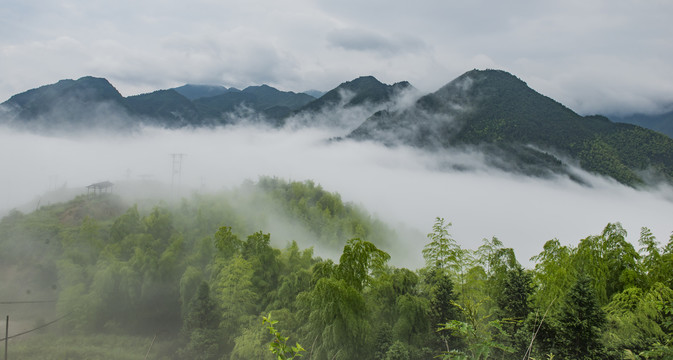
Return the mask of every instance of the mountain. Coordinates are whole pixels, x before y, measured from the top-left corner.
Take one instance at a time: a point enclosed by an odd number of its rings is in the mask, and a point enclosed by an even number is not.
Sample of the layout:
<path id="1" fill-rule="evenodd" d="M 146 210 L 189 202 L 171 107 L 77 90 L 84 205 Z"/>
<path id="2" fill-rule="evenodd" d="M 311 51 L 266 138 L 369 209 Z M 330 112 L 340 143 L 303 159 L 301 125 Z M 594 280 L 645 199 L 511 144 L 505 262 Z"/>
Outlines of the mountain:
<path id="1" fill-rule="evenodd" d="M 434 152 L 444 152 L 448 149 L 479 150 L 491 165 L 511 171 L 538 176 L 564 174 L 580 181 L 573 165 L 578 165 L 585 170 L 613 178 L 620 182 L 633 186 L 645 183 L 651 178 L 673 180 L 673 139 L 661 133 L 630 124 L 612 122 L 604 116 L 581 116 L 556 101 L 537 92 L 512 74 L 498 70 L 473 70 L 462 75 L 433 93 L 418 98 L 398 95 L 415 89 L 406 81 L 387 86 L 371 76 L 364 76 L 341 84 L 317 99 L 304 93 L 285 92 L 266 85 L 248 87 L 240 91 L 221 87 L 190 85 L 124 98 L 106 79 L 91 77 L 61 81 L 15 95 L 1 105 L 3 123 L 16 127 L 44 133 L 75 133 L 92 129 L 132 130 L 143 124 L 170 128 L 216 126 L 231 124 L 246 119 L 280 127 L 291 115 L 299 126 L 312 126 L 321 121 L 344 130 L 350 139 L 382 142 L 387 145 L 406 145 Z M 664 114 L 659 121 L 664 125 L 670 118 L 671 114 Z"/>
<path id="2" fill-rule="evenodd" d="M 506 72 L 497 70 L 474 70 L 464 74 L 433 93 L 419 98 L 411 107 L 397 111 L 379 111 L 348 135 L 350 139 L 379 141 L 389 145 L 402 144 L 434 151 L 446 149 L 475 147 L 486 153 L 491 164 L 506 169 L 533 175 L 546 175 L 556 172 L 572 176 L 568 161 L 578 163 L 585 170 L 612 177 L 622 183 L 634 186 L 643 183 L 649 171 L 673 180 L 673 139 L 656 132 L 628 124 L 617 124 L 602 116 L 581 116 L 559 103 L 529 88 L 526 83 Z"/>
<path id="3" fill-rule="evenodd" d="M 77 80 L 62 80 L 54 84 L 44 86 L 15 95 L 0 105 L 3 117 L 0 121 L 17 128 L 44 133 L 73 133 L 98 129 L 109 130 L 133 130 L 141 124 L 171 128 L 226 125 L 237 121 L 244 117 L 255 117 L 261 121 L 274 125 L 280 125 L 283 119 L 299 108 L 316 99 L 308 94 L 280 91 L 267 85 L 251 86 L 242 91 L 232 88 L 203 85 L 185 85 L 174 89 L 160 90 L 145 94 L 124 97 L 104 78 L 84 77 Z"/>
<path id="4" fill-rule="evenodd" d="M 307 104 L 316 99 L 308 94 L 280 91 L 267 85 L 251 86 L 237 92 L 227 92 L 213 97 L 201 98 L 194 100 L 194 104 L 205 118 L 218 119 L 219 123 L 225 124 L 235 122 L 241 117 L 254 117 L 261 114 L 270 123 L 276 125 L 280 125 L 282 119 L 289 115 L 291 112 Z"/>
<path id="5" fill-rule="evenodd" d="M 125 99 L 106 79 L 87 76 L 76 80 L 62 80 L 54 84 L 47 85 L 18 94 L 1 104 L 9 118 L 9 123 L 14 126 L 25 129 L 46 132 L 60 132 L 84 127 L 121 128 L 130 126 L 126 113 Z"/>
<path id="6" fill-rule="evenodd" d="M 250 86 L 241 91 L 244 93 L 253 94 L 257 99 L 255 105 L 261 109 L 267 109 L 276 106 L 283 106 L 293 110 L 297 109 L 317 99 L 312 96 L 304 93 L 284 92 L 276 89 L 267 85 L 262 85 L 260 86 Z"/>
<path id="7" fill-rule="evenodd" d="M 392 101 L 394 96 L 403 90 L 409 90 L 413 88 L 410 83 L 405 81 L 389 85 L 382 83 L 372 76 L 363 76 L 350 81 L 342 83 L 338 86 L 300 109 L 300 111 L 311 112 L 316 112 L 337 106 L 350 107 L 367 104 L 380 104 Z"/>
<path id="8" fill-rule="evenodd" d="M 188 126 L 200 125 L 201 121 L 201 115 L 193 102 L 173 89 L 167 90 L 159 90 L 151 93 L 132 96 L 126 98 L 126 104 L 132 114 L 145 119 L 147 123 L 158 125 L 170 128 L 178 128 Z"/>
<path id="9" fill-rule="evenodd" d="M 313 89 L 305 91 L 303 93 L 311 96 L 317 99 L 321 97 L 325 94 L 325 92 Z"/>
<path id="10" fill-rule="evenodd" d="M 213 85 L 199 85 L 187 84 L 173 89 L 174 90 L 188 99 L 193 100 L 201 98 L 216 96 L 228 92 L 236 92 L 240 90 L 233 88 L 227 88 L 223 86 Z"/>
<path id="11" fill-rule="evenodd" d="M 625 116 L 609 116 L 610 119 L 616 122 L 620 122 L 632 124 L 660 132 L 668 136 L 673 138 L 673 110 L 665 113 L 652 115 L 640 114 L 636 114 Z"/>

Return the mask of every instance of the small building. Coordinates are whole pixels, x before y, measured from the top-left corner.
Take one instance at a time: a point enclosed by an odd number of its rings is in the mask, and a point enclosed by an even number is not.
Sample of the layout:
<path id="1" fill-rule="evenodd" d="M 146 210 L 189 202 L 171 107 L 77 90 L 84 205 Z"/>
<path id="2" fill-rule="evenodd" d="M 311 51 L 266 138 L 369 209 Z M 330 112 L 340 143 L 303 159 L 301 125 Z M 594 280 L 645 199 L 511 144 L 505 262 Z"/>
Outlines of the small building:
<path id="1" fill-rule="evenodd" d="M 104 182 L 95 183 L 87 186 L 87 194 L 93 194 L 93 195 L 111 192 L 114 185 L 114 184 L 108 181 L 104 181 Z"/>

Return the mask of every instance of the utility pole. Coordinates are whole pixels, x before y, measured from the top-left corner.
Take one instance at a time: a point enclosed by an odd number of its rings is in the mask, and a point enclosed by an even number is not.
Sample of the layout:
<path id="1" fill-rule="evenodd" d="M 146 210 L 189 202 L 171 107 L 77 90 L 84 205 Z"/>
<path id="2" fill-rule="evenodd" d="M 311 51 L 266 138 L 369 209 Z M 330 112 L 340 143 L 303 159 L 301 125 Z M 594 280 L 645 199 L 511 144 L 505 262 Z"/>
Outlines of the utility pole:
<path id="1" fill-rule="evenodd" d="M 7 360 L 8 358 L 8 337 L 9 319 L 9 315 L 7 315 L 6 318 L 6 328 L 5 343 L 4 356 L 4 360 Z"/>

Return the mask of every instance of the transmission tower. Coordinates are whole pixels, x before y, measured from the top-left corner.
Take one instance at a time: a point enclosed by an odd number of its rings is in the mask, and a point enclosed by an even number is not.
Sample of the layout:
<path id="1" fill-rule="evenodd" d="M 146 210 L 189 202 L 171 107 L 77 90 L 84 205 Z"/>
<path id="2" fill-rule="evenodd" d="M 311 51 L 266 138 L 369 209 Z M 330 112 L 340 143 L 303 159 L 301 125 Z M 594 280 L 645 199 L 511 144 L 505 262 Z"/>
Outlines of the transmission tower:
<path id="1" fill-rule="evenodd" d="M 171 184 L 171 188 L 175 191 L 175 188 L 180 186 L 181 182 L 182 160 L 185 154 L 179 153 L 171 154 L 172 160 L 172 167 Z"/>

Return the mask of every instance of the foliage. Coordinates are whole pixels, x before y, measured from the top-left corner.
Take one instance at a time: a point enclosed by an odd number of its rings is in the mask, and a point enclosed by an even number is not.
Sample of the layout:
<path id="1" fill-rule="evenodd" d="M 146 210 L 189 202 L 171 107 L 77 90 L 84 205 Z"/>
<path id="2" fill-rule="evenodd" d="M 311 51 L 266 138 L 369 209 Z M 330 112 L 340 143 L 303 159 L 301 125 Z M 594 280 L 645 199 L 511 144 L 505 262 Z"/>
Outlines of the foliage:
<path id="1" fill-rule="evenodd" d="M 301 353 L 306 350 L 298 343 L 294 346 L 287 345 L 287 341 L 290 337 L 284 337 L 274 326 L 278 321 L 271 319 L 271 313 L 269 315 L 263 318 L 263 324 L 265 324 L 270 334 L 274 337 L 273 341 L 269 345 L 269 350 L 276 356 L 277 360 L 288 360 L 303 356 Z"/>
<path id="2" fill-rule="evenodd" d="M 235 206 L 248 202 L 262 208 L 276 201 L 298 202 L 285 212 L 295 217 L 320 208 L 323 215 L 310 218 L 327 226 L 341 227 L 345 218 L 324 216 L 326 208 L 342 214 L 349 205 L 309 183 L 272 183 L 275 194 L 253 192 L 251 183 L 222 197 L 209 198 L 198 195 L 171 205 L 119 207 L 116 197 L 78 198 L 69 203 L 46 206 L 31 213 L 12 212 L 0 221 L 0 269 L 16 278 L 4 274 L 0 286 L 2 294 L 24 294 L 58 300 L 39 313 L 47 320 L 53 313 L 69 315 L 42 333 L 11 344 L 10 351 L 27 358 L 54 358 L 49 350 L 56 340 L 50 330 L 64 336 L 65 351 L 52 350 L 60 358 L 131 358 L 125 350 L 111 355 L 109 348 L 123 335 L 140 342 L 127 345 L 138 355 L 145 351 L 140 343 L 156 336 L 160 342 L 148 358 L 233 359 L 294 357 L 286 338 L 294 338 L 306 348 L 304 356 L 314 359 L 352 359 L 505 358 L 665 358 L 670 355 L 673 341 L 673 239 L 661 245 L 648 229 L 642 228 L 636 251 L 619 222 L 607 224 L 597 235 L 590 235 L 570 246 L 555 240 L 547 241 L 531 269 L 520 266 L 513 251 L 496 238 L 484 239 L 476 249 L 463 248 L 449 233 L 450 223 L 437 217 L 423 252 L 427 266 L 415 270 L 389 265 L 390 255 L 370 240 L 383 236 L 370 221 L 356 215 L 369 237 L 340 239 L 341 252 L 331 260 L 316 257 L 312 248 L 302 248 L 297 241 L 282 242 L 261 229 L 267 215 L 261 210 L 253 215 Z M 103 340 L 93 340 L 77 349 L 67 339 L 84 339 L 84 334 L 96 334 Z M 272 313 L 274 333 L 259 326 L 259 318 Z M 270 338 L 276 338 L 275 353 L 266 350 Z M 317 245 L 322 235 L 314 234 Z"/>
<path id="3" fill-rule="evenodd" d="M 586 276 L 580 276 L 566 295 L 558 319 L 560 327 L 558 333 L 558 352 L 561 358 L 584 359 L 594 359 L 604 357 L 604 350 L 600 340 L 601 335 L 606 323 L 605 314 L 599 305 L 598 300 L 591 284 L 591 279 Z"/>
<path id="4" fill-rule="evenodd" d="M 456 320 L 454 320 L 442 325 L 438 330 L 447 330 L 466 339 L 467 347 L 463 350 L 449 350 L 442 353 L 441 359 L 473 359 L 475 360 L 488 359 L 496 349 L 509 353 L 514 350 L 496 341 L 492 335 L 494 333 L 499 333 L 503 332 L 500 321 L 491 321 L 487 323 L 488 327 L 487 331 L 481 330 L 469 323 Z"/>
<path id="5" fill-rule="evenodd" d="M 663 134 L 633 125 L 614 123 L 602 116 L 582 116 L 559 103 L 533 90 L 523 81 L 504 71 L 494 70 L 472 70 L 460 76 L 434 93 L 421 97 L 412 107 L 399 111 L 379 112 L 369 118 L 349 136 L 361 140 L 377 140 L 387 143 L 400 143 L 428 150 L 474 147 L 487 154 L 488 161 L 506 170 L 547 177 L 551 173 L 562 174 L 576 179 L 568 163 L 560 159 L 572 159 L 585 170 L 610 177 L 631 186 L 644 184 L 644 172 L 650 172 L 669 181 L 673 178 L 673 139 Z"/>
<path id="6" fill-rule="evenodd" d="M 461 259 L 461 250 L 454 239 L 449 235 L 448 229 L 452 224 L 444 224 L 445 219 L 437 217 L 433 226 L 433 232 L 426 235 L 431 240 L 424 248 L 422 252 L 427 266 L 437 268 L 441 270 L 450 270 L 454 272 L 462 270 L 458 268 L 458 259 Z"/>
<path id="7" fill-rule="evenodd" d="M 370 242 L 381 247 L 389 244 L 389 239 L 394 236 L 393 232 L 381 222 L 368 216 L 363 210 L 352 204 L 344 203 L 339 194 L 327 192 L 320 186 L 311 181 L 301 182 L 288 182 L 275 178 L 261 177 L 257 186 L 268 194 L 273 201 L 277 202 L 296 219 L 305 225 L 316 235 L 318 243 L 324 244 L 335 250 L 340 249 L 343 245 L 344 239 L 359 238 Z"/>
<path id="8" fill-rule="evenodd" d="M 221 314 L 218 303 L 210 296 L 210 288 L 206 282 L 202 282 L 198 289 L 197 293 L 190 303 L 188 312 L 184 320 L 183 329 L 184 335 L 189 338 L 189 342 L 183 352 L 183 356 L 193 358 L 212 359 L 217 357 L 220 352 L 220 343 L 219 338 L 221 335 L 219 328 Z"/>

